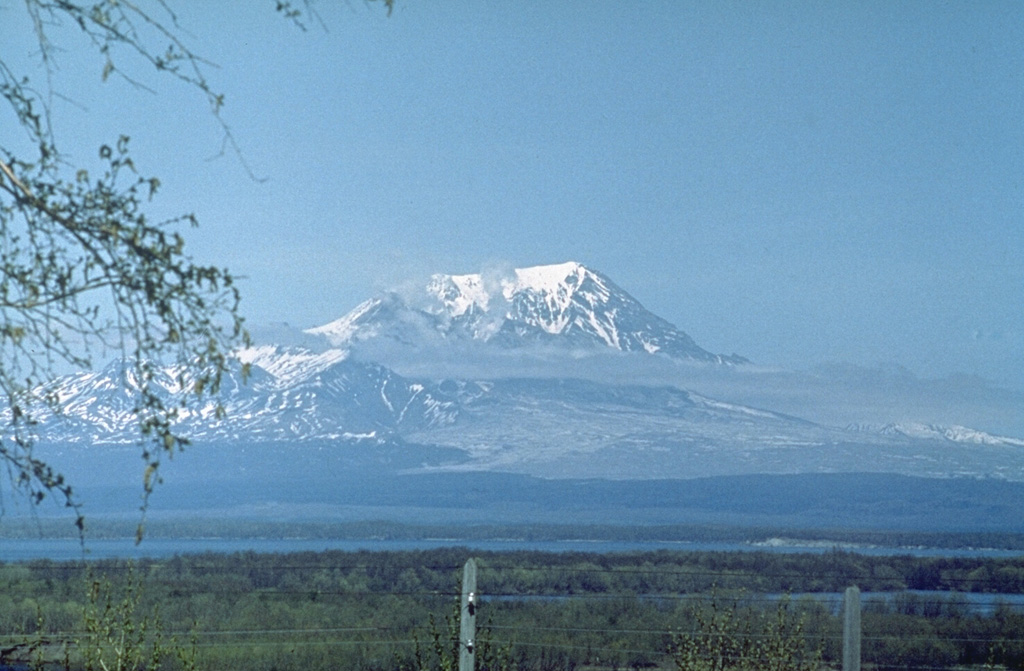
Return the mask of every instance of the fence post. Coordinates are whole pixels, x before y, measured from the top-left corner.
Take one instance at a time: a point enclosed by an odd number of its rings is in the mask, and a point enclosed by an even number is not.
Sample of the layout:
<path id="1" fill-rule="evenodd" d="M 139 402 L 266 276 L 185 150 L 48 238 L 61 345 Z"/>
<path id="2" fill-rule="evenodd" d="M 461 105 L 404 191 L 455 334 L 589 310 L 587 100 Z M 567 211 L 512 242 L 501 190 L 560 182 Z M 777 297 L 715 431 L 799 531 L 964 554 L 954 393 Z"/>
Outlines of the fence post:
<path id="1" fill-rule="evenodd" d="M 474 559 L 469 558 L 464 566 L 460 615 L 460 642 L 459 671 L 474 671 L 476 644 L 476 610 L 479 603 L 479 597 L 476 586 L 476 564 Z"/>
<path id="2" fill-rule="evenodd" d="M 861 671 L 861 625 L 860 592 L 856 586 L 848 587 L 844 596 L 843 662 L 842 671 Z"/>

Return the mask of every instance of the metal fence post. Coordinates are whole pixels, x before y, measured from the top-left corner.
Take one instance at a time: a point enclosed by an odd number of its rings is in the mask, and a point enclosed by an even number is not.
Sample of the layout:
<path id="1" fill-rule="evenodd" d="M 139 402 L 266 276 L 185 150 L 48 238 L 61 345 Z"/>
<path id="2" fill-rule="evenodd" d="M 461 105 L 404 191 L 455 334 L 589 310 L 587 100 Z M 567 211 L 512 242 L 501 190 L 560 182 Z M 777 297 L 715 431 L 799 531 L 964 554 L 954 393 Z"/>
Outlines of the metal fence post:
<path id="1" fill-rule="evenodd" d="M 460 615 L 460 644 L 459 671 L 474 671 L 476 646 L 476 611 L 479 604 L 479 598 L 476 585 L 476 564 L 474 559 L 469 558 L 464 566 Z"/>
<path id="2" fill-rule="evenodd" d="M 854 586 L 847 588 L 844 598 L 843 662 L 842 671 L 861 671 L 861 623 L 860 592 L 858 587 Z"/>

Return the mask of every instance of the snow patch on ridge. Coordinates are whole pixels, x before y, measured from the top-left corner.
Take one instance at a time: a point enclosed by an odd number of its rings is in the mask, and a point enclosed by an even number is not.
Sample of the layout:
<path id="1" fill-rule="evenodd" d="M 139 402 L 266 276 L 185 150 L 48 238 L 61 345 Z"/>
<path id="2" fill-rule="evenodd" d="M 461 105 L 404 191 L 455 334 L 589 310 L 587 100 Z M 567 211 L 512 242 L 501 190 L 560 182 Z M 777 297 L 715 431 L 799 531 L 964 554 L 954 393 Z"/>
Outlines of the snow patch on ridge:
<path id="1" fill-rule="evenodd" d="M 341 349 L 329 349 L 319 354 L 308 349 L 291 347 L 287 348 L 273 345 L 246 348 L 237 352 L 235 356 L 239 361 L 261 368 L 273 376 L 279 386 L 287 386 L 300 379 L 306 378 L 348 358 L 348 351 Z"/>
<path id="2" fill-rule="evenodd" d="M 1024 447 L 1024 440 L 1003 436 L 998 436 L 986 432 L 957 425 L 943 426 L 931 424 L 911 423 L 889 423 L 880 425 L 864 424 L 856 424 L 847 426 L 848 430 L 886 435 L 898 435 L 913 439 L 920 439 L 943 440 L 957 443 L 995 446 Z"/>
<path id="3" fill-rule="evenodd" d="M 383 301 L 377 297 L 363 302 L 347 314 L 338 319 L 318 327 L 307 329 L 306 333 L 325 337 L 333 344 L 337 344 L 351 340 L 359 329 L 360 322 L 376 308 L 380 307 Z"/>
<path id="4" fill-rule="evenodd" d="M 437 274 L 432 277 L 427 289 L 428 293 L 438 298 L 444 307 L 446 312 L 455 318 L 475 310 L 487 312 L 491 297 L 486 289 L 481 275 L 445 275 Z"/>
<path id="5" fill-rule="evenodd" d="M 760 418 L 775 419 L 780 417 L 777 413 L 761 410 L 747 406 L 739 405 L 716 400 L 701 395 L 693 392 L 689 392 L 689 396 L 692 401 L 699 406 L 711 409 L 721 410 L 739 414 L 743 414 Z"/>
<path id="6" fill-rule="evenodd" d="M 532 289 L 536 291 L 556 293 L 567 284 L 573 284 L 572 279 L 576 279 L 575 285 L 579 285 L 579 278 L 587 271 L 582 265 L 576 262 L 571 261 L 566 263 L 529 267 L 515 270 L 516 283 L 510 290 Z"/>

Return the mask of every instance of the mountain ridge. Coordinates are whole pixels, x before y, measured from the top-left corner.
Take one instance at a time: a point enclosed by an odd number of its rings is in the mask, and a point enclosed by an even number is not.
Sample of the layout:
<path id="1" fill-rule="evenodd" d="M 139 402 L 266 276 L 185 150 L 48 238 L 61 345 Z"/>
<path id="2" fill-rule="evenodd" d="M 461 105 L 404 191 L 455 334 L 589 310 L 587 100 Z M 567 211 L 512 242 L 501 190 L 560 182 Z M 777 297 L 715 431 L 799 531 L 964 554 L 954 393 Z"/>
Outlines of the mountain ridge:
<path id="1" fill-rule="evenodd" d="M 930 477 L 980 477 L 1024 481 L 1024 441 L 968 428 L 958 422 L 866 421 L 834 426 L 701 390 L 697 370 L 745 376 L 757 384 L 765 380 L 739 356 L 731 359 L 708 353 L 678 328 L 650 312 L 606 277 L 575 262 L 522 269 L 502 275 L 435 275 L 414 300 L 392 293 L 367 301 L 339 319 L 306 332 L 328 340 L 317 348 L 264 344 L 241 350 L 217 397 L 183 404 L 175 429 L 198 444 L 292 445 L 329 443 L 341 452 L 358 447 L 405 455 L 402 469 L 435 472 L 506 472 L 546 478 L 679 479 L 760 473 L 845 472 L 864 470 Z M 64 406 L 61 416 L 42 416 L 39 431 L 52 443 L 95 446 L 137 442 L 129 368 L 115 363 L 100 371 L 69 375 L 51 384 Z M 514 372 L 482 364 L 474 375 L 452 377 L 406 374 L 366 355 L 365 342 L 399 342 L 412 356 L 428 356 L 435 345 L 458 357 L 485 350 L 513 363 Z M 639 362 L 647 369 L 678 365 L 681 377 L 671 384 L 644 377 Z M 588 378 L 573 373 L 612 357 L 618 373 Z M 178 404 L 177 376 L 170 369 L 158 380 L 170 406 Z M 529 371 L 520 364 L 538 351 L 544 352 Z"/>
<path id="2" fill-rule="evenodd" d="M 510 378 L 466 380 L 406 378 L 379 364 L 357 360 L 343 350 L 314 351 L 296 347 L 261 347 L 241 352 L 238 361 L 251 364 L 251 381 L 243 385 L 239 374 L 230 376 L 218 397 L 181 410 L 176 429 L 198 444 L 295 444 L 330 441 L 340 450 L 367 443 L 415 454 L 425 448 L 445 458 L 416 462 L 403 468 L 433 472 L 507 472 L 547 478 L 680 479 L 761 473 L 844 472 L 863 470 L 929 477 L 991 477 L 1024 482 L 1024 441 L 956 426 L 912 425 L 830 427 L 772 410 L 731 402 L 671 385 L 608 383 L 569 378 Z M 59 384 L 66 411 L 41 424 L 49 442 L 95 446 L 130 443 L 139 439 L 116 365 L 101 372 L 68 376 Z"/>
<path id="3" fill-rule="evenodd" d="M 308 334 L 322 336 L 336 348 L 378 338 L 387 338 L 413 347 L 468 339 L 510 349 L 545 343 L 563 346 L 663 354 L 672 358 L 730 365 L 749 363 L 743 356 L 713 354 L 698 346 L 689 335 L 651 312 L 606 276 L 573 261 L 564 263 L 515 269 L 493 278 L 480 274 L 451 275 L 436 274 L 409 301 L 394 292 L 367 300 L 337 320 L 306 330 Z"/>

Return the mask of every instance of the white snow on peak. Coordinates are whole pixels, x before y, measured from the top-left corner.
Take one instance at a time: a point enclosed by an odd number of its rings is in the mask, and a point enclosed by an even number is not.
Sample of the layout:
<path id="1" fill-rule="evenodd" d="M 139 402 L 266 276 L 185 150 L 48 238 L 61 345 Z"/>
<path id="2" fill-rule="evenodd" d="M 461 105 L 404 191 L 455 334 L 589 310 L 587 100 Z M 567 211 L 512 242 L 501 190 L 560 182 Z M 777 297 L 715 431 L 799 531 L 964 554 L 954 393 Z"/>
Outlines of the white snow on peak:
<path id="1" fill-rule="evenodd" d="M 571 261 L 559 264 L 536 266 L 514 270 L 515 281 L 504 283 L 506 298 L 510 298 L 515 291 L 528 290 L 545 293 L 559 294 L 566 286 L 578 287 L 587 272 L 586 268 L 579 263 Z"/>
<path id="2" fill-rule="evenodd" d="M 560 311 L 567 307 L 575 290 L 589 271 L 577 262 L 519 268 L 501 277 L 492 280 L 479 273 L 456 275 L 435 274 L 427 287 L 428 293 L 438 298 L 449 315 L 457 317 L 471 311 L 486 312 L 496 303 L 508 303 L 517 293 L 530 292 L 545 296 L 549 307 Z"/>
<path id="3" fill-rule="evenodd" d="M 324 336 L 331 342 L 335 344 L 346 341 L 358 330 L 358 320 L 375 308 L 381 305 L 382 301 L 377 297 L 363 302 L 347 314 L 338 319 L 318 327 L 308 329 L 304 332 L 314 335 Z"/>
<path id="4" fill-rule="evenodd" d="M 307 377 L 347 358 L 348 354 L 347 350 L 331 348 L 319 353 L 302 348 L 267 345 L 248 348 L 237 351 L 236 356 L 241 362 L 257 366 L 271 374 L 279 385 L 287 385 L 299 379 Z"/>
<path id="5" fill-rule="evenodd" d="M 430 294 L 434 295 L 440 300 L 450 315 L 459 317 L 474 308 L 486 312 L 490 302 L 490 295 L 481 274 L 451 275 L 436 274 L 432 277 L 427 289 Z"/>
<path id="6" fill-rule="evenodd" d="M 527 297 L 528 302 L 543 306 L 544 318 L 524 318 L 526 322 L 552 334 L 562 333 L 571 323 L 570 308 L 577 296 L 592 307 L 608 301 L 610 292 L 604 282 L 578 262 L 570 262 L 521 268 L 496 276 L 481 274 L 433 275 L 427 287 L 427 294 L 441 302 L 436 313 L 456 318 L 471 314 L 483 315 L 491 312 L 491 317 L 477 324 L 474 330 L 477 336 L 486 339 L 495 333 L 504 319 L 516 318 L 506 308 L 521 295 Z M 616 335 L 597 322 L 596 316 L 591 314 L 586 320 L 606 343 L 614 347 L 618 346 Z M 595 291 L 581 292 L 580 288 L 588 277 L 594 280 Z"/>
<path id="7" fill-rule="evenodd" d="M 419 292 L 395 291 L 364 302 L 342 318 L 305 332 L 325 337 L 335 348 L 375 340 L 409 344 L 463 338 L 487 342 L 499 334 L 502 347 L 513 342 L 533 343 L 540 334 L 562 337 L 567 344 L 588 342 L 623 351 L 642 351 L 723 363 L 722 359 L 702 350 L 685 334 L 650 312 L 606 277 L 576 261 L 459 275 L 435 274 Z"/>
<path id="8" fill-rule="evenodd" d="M 537 315 L 525 320 L 551 334 L 563 333 L 571 323 L 570 308 L 574 298 L 585 278 L 588 271 L 581 265 L 572 261 L 562 264 L 539 266 L 515 270 L 515 282 L 506 282 L 503 287 L 505 300 L 512 301 L 516 294 L 527 294 L 540 299 L 547 313 L 544 319 Z M 586 319 L 594 328 L 596 332 L 607 344 L 617 347 L 615 339 L 608 336 L 597 322 L 595 314 L 591 313 Z"/>

